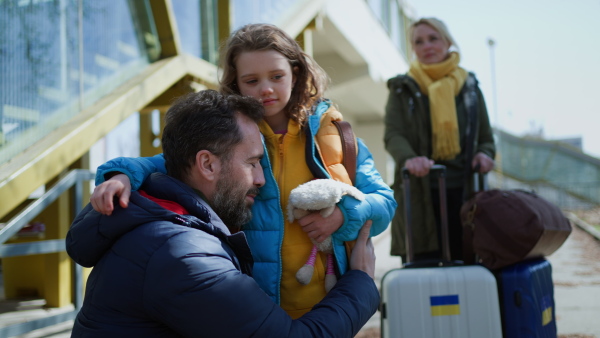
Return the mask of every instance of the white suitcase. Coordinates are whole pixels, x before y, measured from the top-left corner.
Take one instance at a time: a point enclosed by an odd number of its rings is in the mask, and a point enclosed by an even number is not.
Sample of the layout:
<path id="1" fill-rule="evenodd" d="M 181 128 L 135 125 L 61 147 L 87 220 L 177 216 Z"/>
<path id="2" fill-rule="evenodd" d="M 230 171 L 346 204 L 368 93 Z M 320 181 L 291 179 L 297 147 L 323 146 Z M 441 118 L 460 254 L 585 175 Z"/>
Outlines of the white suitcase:
<path id="1" fill-rule="evenodd" d="M 382 280 L 381 293 L 382 304 L 381 309 L 382 337 L 408 337 L 413 338 L 424 337 L 473 338 L 502 338 L 502 331 L 496 282 L 492 273 L 484 267 L 474 266 L 419 268 L 404 268 L 392 270 L 385 274 Z"/>
<path id="2" fill-rule="evenodd" d="M 427 338 L 431 337 L 460 338 L 503 338 L 496 280 L 492 273 L 484 267 L 474 265 L 466 266 L 451 261 L 448 243 L 445 189 L 445 167 L 436 165 L 432 169 L 432 173 L 439 173 L 440 198 L 442 221 L 442 259 L 432 264 L 411 264 L 413 256 L 412 247 L 412 235 L 410 219 L 410 205 L 408 172 L 403 170 L 407 221 L 407 262 L 403 268 L 391 270 L 383 276 L 381 286 L 381 327 L 382 337 Z"/>

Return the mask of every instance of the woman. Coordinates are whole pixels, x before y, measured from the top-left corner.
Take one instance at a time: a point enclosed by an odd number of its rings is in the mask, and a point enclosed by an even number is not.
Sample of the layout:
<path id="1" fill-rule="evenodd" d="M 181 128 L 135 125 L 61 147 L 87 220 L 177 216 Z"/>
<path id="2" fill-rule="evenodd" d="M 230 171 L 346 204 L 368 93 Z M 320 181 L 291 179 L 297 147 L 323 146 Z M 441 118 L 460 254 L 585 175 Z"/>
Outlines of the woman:
<path id="1" fill-rule="evenodd" d="M 392 223 L 392 255 L 399 255 L 406 261 L 405 230 L 401 169 L 405 166 L 411 174 L 411 197 L 413 233 L 413 249 L 415 261 L 440 257 L 439 193 L 437 179 L 427 175 L 433 163 L 445 165 L 448 169 L 446 178 L 451 258 L 455 260 L 462 260 L 462 226 L 460 220 L 460 208 L 465 197 L 470 193 L 469 184 L 473 170 L 488 173 L 494 166 L 495 147 L 491 128 L 484 100 L 474 75 L 459 67 L 460 56 L 455 43 L 444 23 L 436 18 L 422 18 L 410 26 L 409 36 L 416 58 L 406 75 L 400 75 L 388 81 L 389 96 L 386 108 L 386 129 L 384 138 L 386 149 L 394 158 L 396 165 L 394 191 L 399 206 Z"/>

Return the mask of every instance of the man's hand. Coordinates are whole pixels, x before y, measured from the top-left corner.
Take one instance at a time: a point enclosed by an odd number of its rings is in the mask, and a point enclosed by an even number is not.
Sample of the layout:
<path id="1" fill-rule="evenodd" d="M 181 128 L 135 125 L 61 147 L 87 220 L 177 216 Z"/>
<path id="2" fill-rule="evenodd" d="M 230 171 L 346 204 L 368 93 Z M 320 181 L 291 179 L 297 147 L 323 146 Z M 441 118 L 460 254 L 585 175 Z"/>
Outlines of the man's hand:
<path id="1" fill-rule="evenodd" d="M 344 217 L 339 207 L 335 206 L 333 213 L 325 218 L 318 212 L 313 212 L 299 219 L 298 223 L 302 226 L 302 230 L 311 238 L 320 243 L 340 228 L 344 221 Z"/>
<path id="2" fill-rule="evenodd" d="M 119 203 L 123 208 L 127 208 L 131 192 L 131 185 L 128 176 L 124 174 L 118 174 L 96 187 L 90 198 L 90 201 L 94 209 L 104 215 L 110 215 L 114 209 L 113 202 L 113 198 L 118 195 L 119 199 Z"/>
<path id="3" fill-rule="evenodd" d="M 363 226 L 360 231 L 354 247 L 351 254 L 350 261 L 350 268 L 354 270 L 360 270 L 366 272 L 370 277 L 374 279 L 375 265 L 375 261 L 376 259 L 373 246 L 372 241 L 369 237 L 372 221 L 368 219 Z"/>
<path id="4" fill-rule="evenodd" d="M 411 174 L 417 177 L 421 177 L 425 176 L 429 173 L 430 169 L 434 164 L 434 161 L 424 156 L 420 156 L 418 157 L 414 157 L 405 161 L 404 167 L 406 167 Z"/>
<path id="5" fill-rule="evenodd" d="M 493 159 L 486 155 L 486 154 L 479 152 L 474 157 L 471 164 L 473 169 L 475 169 L 479 166 L 479 172 L 483 174 L 488 172 L 492 170 L 494 166 L 495 163 Z"/>

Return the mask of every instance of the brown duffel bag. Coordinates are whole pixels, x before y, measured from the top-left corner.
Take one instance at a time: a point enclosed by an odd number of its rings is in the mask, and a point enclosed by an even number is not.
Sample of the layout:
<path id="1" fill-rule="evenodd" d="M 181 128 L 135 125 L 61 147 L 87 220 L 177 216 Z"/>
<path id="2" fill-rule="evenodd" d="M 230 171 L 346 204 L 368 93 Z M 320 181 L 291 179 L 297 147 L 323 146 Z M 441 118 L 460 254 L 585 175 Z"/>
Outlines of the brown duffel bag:
<path id="1" fill-rule="evenodd" d="M 530 258 L 547 256 L 555 252 L 565 241 L 572 230 L 570 222 L 558 207 L 542 198 L 534 193 L 521 190 L 493 190 L 479 192 L 461 207 L 461 218 L 463 226 L 465 257 L 473 257 L 473 252 L 477 255 L 484 266 L 492 270 L 498 269 Z"/>

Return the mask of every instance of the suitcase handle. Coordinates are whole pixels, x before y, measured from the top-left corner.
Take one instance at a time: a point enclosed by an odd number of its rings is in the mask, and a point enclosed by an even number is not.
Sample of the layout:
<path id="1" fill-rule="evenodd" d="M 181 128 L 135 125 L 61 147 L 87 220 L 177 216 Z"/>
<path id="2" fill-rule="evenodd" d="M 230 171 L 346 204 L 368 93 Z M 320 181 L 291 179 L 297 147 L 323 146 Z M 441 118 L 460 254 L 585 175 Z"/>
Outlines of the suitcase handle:
<path id="1" fill-rule="evenodd" d="M 488 182 L 486 174 L 480 172 L 480 164 L 477 164 L 473 170 L 473 189 L 474 193 L 481 191 L 484 191 L 489 190 Z"/>
<path id="2" fill-rule="evenodd" d="M 489 187 L 487 174 L 480 172 L 480 166 L 478 163 L 474 169 L 473 168 L 472 192 L 465 191 L 465 199 L 462 203 L 466 203 L 477 195 L 478 193 L 489 190 Z M 465 264 L 470 265 L 474 264 L 480 260 L 479 256 L 474 252 L 472 241 L 473 237 L 473 231 L 472 227 L 465 227 L 463 223 L 463 260 Z"/>
<path id="3" fill-rule="evenodd" d="M 446 167 L 443 165 L 433 165 L 430 169 L 430 174 L 437 174 L 439 182 L 441 230 L 442 246 L 442 262 L 437 262 L 437 265 L 454 265 L 451 260 L 449 244 L 448 223 L 446 191 L 445 179 L 446 177 Z M 402 170 L 403 183 L 404 189 L 405 211 L 406 237 L 407 261 L 405 265 L 413 264 L 414 257 L 412 223 L 412 216 L 410 198 L 410 173 L 407 168 L 403 167 Z"/>

